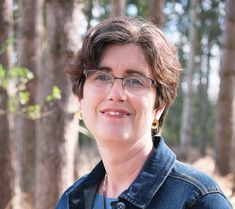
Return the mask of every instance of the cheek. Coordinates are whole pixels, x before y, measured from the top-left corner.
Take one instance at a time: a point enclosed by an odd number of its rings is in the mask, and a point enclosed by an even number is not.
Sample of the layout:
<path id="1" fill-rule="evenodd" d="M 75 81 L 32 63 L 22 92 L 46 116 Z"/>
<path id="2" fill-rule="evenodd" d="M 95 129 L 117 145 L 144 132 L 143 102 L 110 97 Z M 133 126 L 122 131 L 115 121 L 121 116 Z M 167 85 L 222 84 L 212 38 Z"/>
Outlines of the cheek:
<path id="1" fill-rule="evenodd" d="M 133 99 L 133 105 L 135 109 L 137 115 L 139 115 L 139 117 L 138 118 L 143 120 L 143 121 L 147 122 L 151 121 L 152 123 L 154 116 L 154 105 L 155 105 L 153 97 L 141 97 L 143 98 L 137 97 L 135 101 Z"/>
<path id="2" fill-rule="evenodd" d="M 83 97 L 80 102 L 81 108 L 82 113 L 84 122 L 86 123 L 86 121 L 89 117 L 92 109 L 93 104 L 94 106 L 94 100 L 93 102 L 91 92 L 89 92 L 84 86 Z"/>
<path id="3" fill-rule="evenodd" d="M 98 107 L 102 100 L 102 95 L 98 93 L 94 92 L 96 91 L 91 90 L 84 85 L 83 98 L 82 100 L 81 98 L 81 109 L 83 114 L 83 118 L 85 123 L 90 123 L 94 121 L 92 120 L 95 120 L 96 115 Z"/>
<path id="4" fill-rule="evenodd" d="M 147 100 L 145 104 L 146 108 L 146 121 L 147 119 L 149 123 L 152 124 L 153 120 L 154 120 L 155 112 L 155 98 L 157 97 L 153 96 L 150 96 Z"/>
<path id="5" fill-rule="evenodd" d="M 93 105 L 95 102 L 96 95 L 94 91 L 90 90 L 85 84 L 86 84 L 85 82 L 83 89 L 83 98 L 81 100 L 81 104 L 82 110 L 90 109 L 88 108 Z"/>

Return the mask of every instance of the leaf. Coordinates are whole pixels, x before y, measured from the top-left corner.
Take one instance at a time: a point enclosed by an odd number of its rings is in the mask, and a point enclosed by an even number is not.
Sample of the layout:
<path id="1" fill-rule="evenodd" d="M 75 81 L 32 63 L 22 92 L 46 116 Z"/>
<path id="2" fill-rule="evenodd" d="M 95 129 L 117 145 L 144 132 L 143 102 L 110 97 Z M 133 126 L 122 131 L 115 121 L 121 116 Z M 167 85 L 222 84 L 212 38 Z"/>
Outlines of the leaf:
<path id="1" fill-rule="evenodd" d="M 54 99 L 61 99 L 61 91 L 57 86 L 53 86 L 52 93 Z"/>
<path id="2" fill-rule="evenodd" d="M 46 101 L 49 102 L 53 102 L 53 101 L 61 99 L 61 91 L 57 86 L 53 86 L 51 94 L 46 97 Z"/>
<path id="3" fill-rule="evenodd" d="M 8 81 L 7 83 L 6 71 L 3 66 L 4 65 L 0 64 L 0 87 L 1 87 L 5 89 L 7 88 L 7 85 Z"/>
<path id="4" fill-rule="evenodd" d="M 49 102 L 53 101 L 53 96 L 52 95 L 48 95 L 46 98 L 46 101 Z"/>
<path id="5" fill-rule="evenodd" d="M 11 98 L 8 100 L 8 107 L 9 111 L 13 113 L 16 112 L 17 108 L 17 105 L 15 100 Z"/>
<path id="6" fill-rule="evenodd" d="M 14 37 L 8 37 L 3 43 L 1 47 L 0 48 L 0 54 L 1 54 L 7 51 L 8 46 L 13 45 L 14 41 Z"/>
<path id="7" fill-rule="evenodd" d="M 4 65 L 0 64 L 0 79 L 2 79 L 6 77 L 6 71 L 3 66 Z"/>
<path id="8" fill-rule="evenodd" d="M 28 103 L 30 98 L 30 93 L 27 91 L 22 91 L 20 92 L 19 93 L 19 98 L 20 104 L 24 105 Z"/>
<path id="9" fill-rule="evenodd" d="M 23 78 L 25 79 L 25 83 L 26 82 L 29 80 L 33 79 L 34 77 L 33 73 L 26 68 L 20 67 L 14 67 L 9 70 L 9 75 L 13 77 L 14 78 L 18 79 Z"/>
<path id="10" fill-rule="evenodd" d="M 41 109 L 40 105 L 36 104 L 34 105 L 27 106 L 22 109 L 23 112 L 26 113 L 29 118 L 34 120 L 42 118 L 41 117 Z"/>

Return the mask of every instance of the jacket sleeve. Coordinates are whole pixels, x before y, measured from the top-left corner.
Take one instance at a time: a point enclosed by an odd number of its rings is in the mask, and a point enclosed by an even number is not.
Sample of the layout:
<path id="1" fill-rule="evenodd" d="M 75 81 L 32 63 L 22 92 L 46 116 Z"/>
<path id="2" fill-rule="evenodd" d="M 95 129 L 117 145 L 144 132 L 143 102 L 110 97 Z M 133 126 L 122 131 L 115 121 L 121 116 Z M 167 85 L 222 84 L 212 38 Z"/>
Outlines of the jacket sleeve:
<path id="1" fill-rule="evenodd" d="M 225 196 L 218 192 L 214 192 L 216 193 L 210 193 L 203 196 L 196 202 L 190 207 L 187 209 L 233 209 L 232 205 L 231 204 L 227 199 Z"/>
<path id="2" fill-rule="evenodd" d="M 69 209 L 68 206 L 67 202 L 68 204 L 67 198 L 68 198 L 66 193 L 65 191 L 58 201 L 55 207 L 55 209 Z"/>
<path id="3" fill-rule="evenodd" d="M 68 194 L 73 190 L 79 187 L 80 183 L 85 179 L 87 175 L 86 175 L 82 177 L 73 183 L 74 184 L 70 186 L 62 195 L 58 201 L 55 207 L 55 209 L 69 209 L 68 196 L 69 196 Z"/>

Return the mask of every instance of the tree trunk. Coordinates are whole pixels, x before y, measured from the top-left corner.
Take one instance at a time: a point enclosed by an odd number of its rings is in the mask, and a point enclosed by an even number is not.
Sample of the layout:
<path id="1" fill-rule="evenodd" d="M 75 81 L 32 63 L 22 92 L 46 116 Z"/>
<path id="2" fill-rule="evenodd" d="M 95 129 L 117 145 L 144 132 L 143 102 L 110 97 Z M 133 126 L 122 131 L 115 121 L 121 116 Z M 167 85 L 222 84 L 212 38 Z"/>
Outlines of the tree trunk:
<path id="1" fill-rule="evenodd" d="M 217 123 L 217 127 L 216 154 L 216 165 L 218 170 L 220 174 L 225 175 L 230 172 L 231 145 L 232 140 L 235 136 L 233 134 L 234 125 L 232 121 L 235 113 L 235 109 L 233 108 L 235 85 L 235 37 L 235 19 L 234 15 L 235 9 L 234 1 L 228 0 L 225 7 L 226 12 L 225 21 L 225 29 L 223 34 L 224 44 L 222 59 L 221 63 L 220 78 L 220 89 L 218 101 Z"/>
<path id="2" fill-rule="evenodd" d="M 208 121 L 209 100 L 208 97 L 209 80 L 210 72 L 210 60 L 211 56 L 210 51 L 210 47 L 211 46 L 207 45 L 208 49 L 208 52 L 206 57 L 206 61 L 205 65 L 201 66 L 200 70 L 199 99 L 199 108 L 198 112 L 200 112 L 200 116 L 198 127 L 199 129 L 197 134 L 198 138 L 200 152 L 201 156 L 205 156 L 206 154 L 206 144 L 208 137 L 208 126 L 206 125 Z"/>
<path id="3" fill-rule="evenodd" d="M 39 76 L 39 100 L 44 112 L 46 113 L 44 117 L 38 121 L 37 128 L 36 173 L 35 209 L 53 209 L 59 197 L 62 193 L 74 180 L 74 157 L 78 133 L 78 122 L 73 113 L 77 110 L 75 98 L 72 94 L 70 83 L 64 71 L 64 66 L 68 58 L 67 54 L 71 55 L 80 48 L 81 43 L 79 34 L 75 33 L 79 27 L 81 10 L 81 6 L 80 1 L 74 0 L 69 1 L 65 0 L 48 0 L 46 3 L 46 16 L 47 38 L 42 70 Z M 62 90 L 62 96 L 61 100 L 50 103 L 46 103 L 44 98 L 49 95 L 54 84 Z"/>
<path id="4" fill-rule="evenodd" d="M 190 1 L 190 12 L 189 10 L 190 15 L 189 36 L 189 41 L 190 49 L 189 56 L 187 64 L 187 70 L 185 73 L 186 87 L 184 96 L 183 109 L 181 126 L 180 135 L 180 155 L 179 153 L 180 158 L 181 158 L 186 160 L 188 157 L 189 149 L 191 145 L 192 137 L 192 125 L 193 103 L 193 84 L 192 86 L 193 78 L 193 74 L 195 66 L 195 62 L 194 59 L 195 55 L 196 47 L 195 47 L 197 39 L 196 36 L 196 28 L 195 24 L 196 22 L 197 16 L 196 12 L 197 0 L 194 0 Z"/>
<path id="5" fill-rule="evenodd" d="M 153 23 L 161 28 L 164 24 L 164 12 L 163 12 L 165 1 L 163 0 L 150 0 L 148 10 L 148 19 L 153 22 Z"/>
<path id="6" fill-rule="evenodd" d="M 125 16 L 125 10 L 126 4 L 126 0 L 113 0 L 109 1 L 111 2 L 111 15 L 109 16 Z"/>
<path id="7" fill-rule="evenodd" d="M 232 161 L 232 167 L 231 165 L 232 169 L 233 178 L 232 187 L 232 193 L 234 197 L 235 193 L 235 151 L 234 153 L 235 147 L 235 128 L 233 128 L 232 131 L 232 159 L 231 157 Z M 233 107 L 232 120 L 232 127 L 235 127 L 235 90 L 233 93 L 233 105 L 232 109 Z"/>
<path id="8" fill-rule="evenodd" d="M 34 79 L 27 83 L 27 90 L 30 94 L 30 100 L 28 106 L 36 103 L 37 84 L 38 80 L 37 76 L 41 58 L 43 23 L 43 0 L 19 0 L 19 11 L 20 15 L 18 45 L 18 66 L 27 68 L 34 73 Z M 35 121 L 24 117 L 17 116 L 15 121 L 16 129 L 17 156 L 18 162 L 18 169 L 20 189 L 24 196 L 26 196 L 31 206 L 33 203 L 35 176 Z"/>
<path id="9" fill-rule="evenodd" d="M 88 2 L 87 17 L 87 31 L 91 26 L 91 21 L 93 17 L 92 13 L 93 7 L 93 0 L 89 0 Z"/>
<path id="10" fill-rule="evenodd" d="M 11 205 L 11 201 L 13 197 L 14 193 L 14 177 L 12 159 L 12 155 L 10 133 L 10 129 L 8 119 L 8 115 L 6 114 L 7 110 L 8 95 L 6 89 L 0 86 L 0 110 L 3 110 L 2 115 L 0 112 L 0 208 L 4 209 L 7 205 L 7 204 Z M 0 49 L 5 48 L 4 50 L 0 52 L 0 63 L 6 71 L 11 67 L 12 61 L 11 63 L 12 51 L 12 45 L 8 45 L 5 49 L 6 44 L 8 39 L 13 37 L 13 26 L 12 28 L 13 17 L 12 13 L 13 9 L 13 4 L 12 0 L 2 0 L 0 3 L 0 29 L 1 33 L 0 38 Z"/>

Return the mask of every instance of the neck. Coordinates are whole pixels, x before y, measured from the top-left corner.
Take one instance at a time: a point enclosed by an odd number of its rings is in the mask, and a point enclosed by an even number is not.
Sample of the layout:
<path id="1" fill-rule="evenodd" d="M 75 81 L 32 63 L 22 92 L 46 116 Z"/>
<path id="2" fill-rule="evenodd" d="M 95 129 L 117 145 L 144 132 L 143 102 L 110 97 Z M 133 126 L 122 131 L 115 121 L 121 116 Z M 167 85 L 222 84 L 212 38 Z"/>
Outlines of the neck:
<path id="1" fill-rule="evenodd" d="M 144 137 L 140 139 L 133 144 L 133 143 L 108 143 L 98 144 L 99 151 L 105 167 L 107 175 L 107 179 L 108 183 L 107 185 L 106 192 L 107 197 L 115 198 L 130 186 L 130 185 L 135 179 L 139 173 L 153 148 L 153 143 L 151 137 L 149 138 Z"/>

